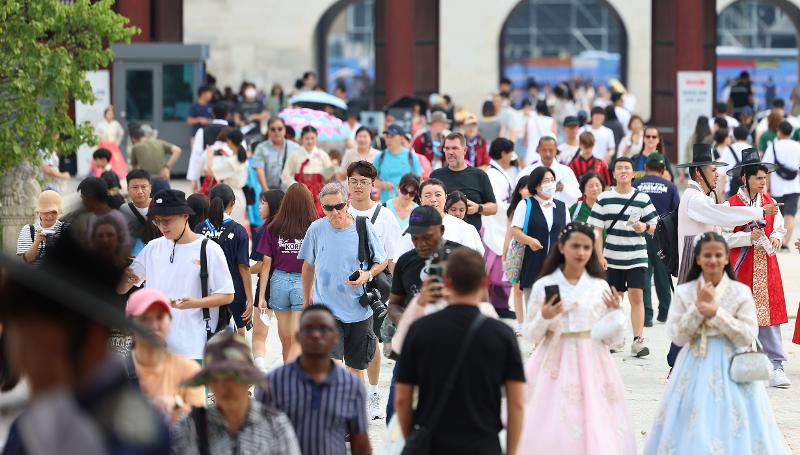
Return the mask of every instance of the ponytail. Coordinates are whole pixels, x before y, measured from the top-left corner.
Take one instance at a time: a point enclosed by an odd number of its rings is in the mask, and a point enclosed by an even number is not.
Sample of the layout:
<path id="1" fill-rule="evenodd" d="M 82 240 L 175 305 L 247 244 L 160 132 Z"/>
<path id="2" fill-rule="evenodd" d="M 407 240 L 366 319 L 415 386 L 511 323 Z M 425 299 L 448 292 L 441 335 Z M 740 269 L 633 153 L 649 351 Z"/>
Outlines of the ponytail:
<path id="1" fill-rule="evenodd" d="M 224 218 L 225 210 L 234 200 L 235 198 L 233 191 L 229 185 L 222 183 L 216 185 L 210 189 L 209 195 L 210 203 L 208 214 L 208 219 L 214 228 L 218 230 L 222 228 Z"/>
<path id="2" fill-rule="evenodd" d="M 239 146 L 237 152 L 237 158 L 240 163 L 243 163 L 247 161 L 247 153 L 243 146 Z"/>

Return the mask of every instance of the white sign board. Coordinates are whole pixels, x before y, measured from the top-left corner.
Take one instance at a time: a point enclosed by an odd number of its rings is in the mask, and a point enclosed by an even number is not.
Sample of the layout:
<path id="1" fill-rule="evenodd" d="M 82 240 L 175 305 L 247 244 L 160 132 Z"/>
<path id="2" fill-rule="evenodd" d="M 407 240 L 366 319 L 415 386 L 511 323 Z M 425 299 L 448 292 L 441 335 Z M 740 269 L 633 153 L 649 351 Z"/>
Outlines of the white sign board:
<path id="1" fill-rule="evenodd" d="M 677 71 L 677 112 L 678 116 L 677 133 L 677 146 L 678 163 L 686 162 L 692 158 L 683 156 L 685 146 L 693 132 L 699 116 L 708 116 L 712 113 L 714 88 L 712 71 Z"/>
<path id="2" fill-rule="evenodd" d="M 91 71 L 86 73 L 86 79 L 90 82 L 95 99 L 94 103 L 88 104 L 76 101 L 75 104 L 75 118 L 76 124 L 80 124 L 88 122 L 94 125 L 103 119 L 103 111 L 111 104 L 110 81 L 110 75 L 108 70 L 99 70 L 97 71 Z M 87 174 L 89 169 L 89 161 L 94 148 L 82 144 L 77 153 L 78 169 L 78 175 L 82 176 Z"/>

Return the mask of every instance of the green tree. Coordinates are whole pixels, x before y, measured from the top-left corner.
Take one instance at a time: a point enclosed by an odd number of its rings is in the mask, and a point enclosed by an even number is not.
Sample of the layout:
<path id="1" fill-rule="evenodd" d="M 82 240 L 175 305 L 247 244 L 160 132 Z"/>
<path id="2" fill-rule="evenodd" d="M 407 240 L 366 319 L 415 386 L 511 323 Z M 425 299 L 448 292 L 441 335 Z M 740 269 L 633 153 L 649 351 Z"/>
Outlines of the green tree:
<path id="1" fill-rule="evenodd" d="M 26 162 L 39 163 L 41 150 L 52 150 L 58 152 L 75 151 L 81 143 L 95 143 L 93 128 L 89 125 L 75 125 L 68 113 L 70 100 L 91 103 L 94 99 L 90 85 L 85 78 L 85 73 L 107 66 L 113 58 L 110 43 L 129 41 L 140 30 L 127 26 L 129 20 L 113 11 L 114 0 L 75 0 L 69 3 L 58 0 L 1 0 L 0 5 L 0 113 L 0 176 L 16 165 Z"/>

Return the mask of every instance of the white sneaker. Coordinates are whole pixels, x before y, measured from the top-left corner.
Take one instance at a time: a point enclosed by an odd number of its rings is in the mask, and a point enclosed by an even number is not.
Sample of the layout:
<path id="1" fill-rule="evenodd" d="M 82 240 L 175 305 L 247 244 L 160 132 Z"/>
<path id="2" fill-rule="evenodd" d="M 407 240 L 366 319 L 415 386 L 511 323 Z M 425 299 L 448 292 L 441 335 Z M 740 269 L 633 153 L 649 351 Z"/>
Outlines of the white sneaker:
<path id="1" fill-rule="evenodd" d="M 779 388 L 790 388 L 791 382 L 782 368 L 778 368 L 773 371 L 769 381 L 769 386 Z"/>
<path id="2" fill-rule="evenodd" d="M 638 337 L 634 339 L 631 348 L 631 355 L 638 358 L 644 357 L 649 355 L 649 350 L 644 344 L 644 338 Z"/>
<path id="3" fill-rule="evenodd" d="M 379 394 L 376 392 L 369 395 L 367 405 L 367 409 L 368 415 L 371 420 L 377 420 L 385 418 L 385 411 L 381 404 L 381 400 Z"/>

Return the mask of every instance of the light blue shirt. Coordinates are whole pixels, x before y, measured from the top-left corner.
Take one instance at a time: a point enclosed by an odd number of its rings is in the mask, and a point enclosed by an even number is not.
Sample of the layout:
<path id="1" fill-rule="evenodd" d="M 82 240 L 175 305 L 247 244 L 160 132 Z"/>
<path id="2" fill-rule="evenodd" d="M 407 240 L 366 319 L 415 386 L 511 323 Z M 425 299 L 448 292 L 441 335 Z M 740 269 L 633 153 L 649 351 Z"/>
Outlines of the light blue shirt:
<path id="1" fill-rule="evenodd" d="M 374 164 L 378 172 L 378 176 L 381 180 L 391 182 L 395 187 L 391 190 L 381 190 L 381 202 L 385 202 L 398 194 L 397 187 L 403 175 L 410 172 L 419 177 L 422 173 L 422 168 L 416 153 L 403 148 L 396 155 L 392 153 L 387 149 L 377 155 L 374 160 Z M 409 166 L 409 153 L 411 154 L 412 160 L 412 166 Z M 383 161 L 380 160 L 383 155 Z"/>
<path id="2" fill-rule="evenodd" d="M 297 257 L 315 266 L 314 293 L 313 297 L 314 303 L 324 304 L 330 308 L 337 319 L 345 323 L 363 322 L 373 314 L 371 308 L 360 306 L 359 299 L 363 292 L 362 287 L 352 288 L 346 282 L 354 271 L 360 269 L 358 258 L 358 237 L 355 220 L 350 227 L 343 229 L 335 229 L 326 217 L 314 221 L 309 227 Z M 386 260 L 385 249 L 368 219 L 366 224 L 369 243 L 375 263 L 381 263 Z"/>

